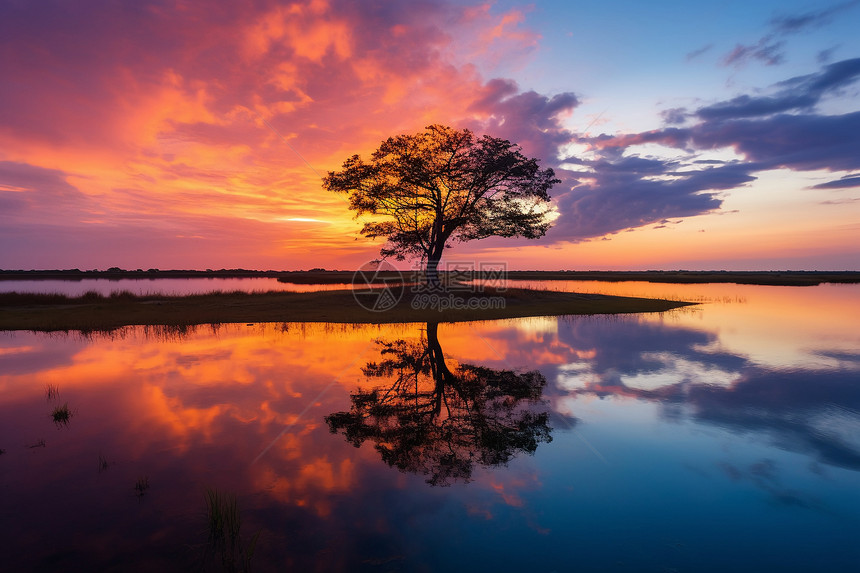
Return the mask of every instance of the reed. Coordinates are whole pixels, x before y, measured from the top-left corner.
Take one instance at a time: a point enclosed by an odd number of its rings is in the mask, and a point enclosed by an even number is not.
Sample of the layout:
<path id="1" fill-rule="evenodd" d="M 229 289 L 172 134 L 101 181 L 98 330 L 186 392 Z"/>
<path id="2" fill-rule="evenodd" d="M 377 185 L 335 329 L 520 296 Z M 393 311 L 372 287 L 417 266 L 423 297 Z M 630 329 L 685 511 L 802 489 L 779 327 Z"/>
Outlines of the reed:
<path id="1" fill-rule="evenodd" d="M 63 426 L 68 426 L 71 418 L 73 414 L 69 407 L 67 402 L 63 404 L 55 406 L 55 407 L 51 413 L 52 418 L 54 422 L 58 427 Z"/>
<path id="2" fill-rule="evenodd" d="M 134 486 L 134 491 L 136 496 L 140 501 L 144 495 L 149 491 L 150 485 L 148 476 L 143 476 L 138 478 Z"/>
<path id="3" fill-rule="evenodd" d="M 224 570 L 232 572 L 243 571 L 250 571 L 250 565 L 260 533 L 254 534 L 246 545 L 242 538 L 241 531 L 241 516 L 235 494 L 221 492 L 214 488 L 207 488 L 204 494 L 208 529 L 207 550 L 211 549 L 214 554 L 220 557 L 221 564 Z M 204 566 L 206 556 L 204 554 Z"/>

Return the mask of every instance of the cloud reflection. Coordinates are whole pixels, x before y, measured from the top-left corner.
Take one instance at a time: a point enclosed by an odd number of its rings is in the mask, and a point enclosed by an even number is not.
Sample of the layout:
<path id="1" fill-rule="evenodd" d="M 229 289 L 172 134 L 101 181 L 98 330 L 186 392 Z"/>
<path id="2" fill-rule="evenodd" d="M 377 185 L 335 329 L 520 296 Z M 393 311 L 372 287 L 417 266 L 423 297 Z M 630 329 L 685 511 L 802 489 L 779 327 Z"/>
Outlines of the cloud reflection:
<path id="1" fill-rule="evenodd" d="M 555 369 L 556 384 L 562 395 L 631 398 L 659 403 L 666 418 L 719 426 L 730 431 L 762 435 L 780 448 L 808 454 L 820 462 L 853 470 L 860 470 L 860 441 L 855 430 L 860 429 L 860 386 L 857 381 L 860 364 L 855 353 L 825 352 L 830 361 L 805 368 L 797 366 L 791 368 L 767 367 L 730 352 L 712 350 L 718 334 L 633 318 L 611 322 L 604 319 L 576 318 L 559 324 L 558 340 L 573 349 L 593 348 L 594 357 L 578 359 Z"/>

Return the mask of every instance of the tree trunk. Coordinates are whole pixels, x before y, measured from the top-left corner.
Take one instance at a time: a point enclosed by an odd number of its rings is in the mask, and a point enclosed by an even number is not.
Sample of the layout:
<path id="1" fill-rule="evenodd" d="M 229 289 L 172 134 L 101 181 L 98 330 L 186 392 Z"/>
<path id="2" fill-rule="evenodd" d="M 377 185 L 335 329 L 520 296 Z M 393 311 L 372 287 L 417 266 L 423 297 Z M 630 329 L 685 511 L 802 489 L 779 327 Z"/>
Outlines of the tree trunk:
<path id="1" fill-rule="evenodd" d="M 431 246 L 428 253 L 425 274 L 427 283 L 431 291 L 441 291 L 443 287 L 439 277 L 438 268 L 439 263 L 444 250 L 445 244 L 447 239 L 447 235 L 440 235 Z"/>
<path id="2" fill-rule="evenodd" d="M 435 256 L 431 254 L 428 258 L 425 273 L 427 283 L 431 291 L 437 291 L 442 290 L 442 287 L 438 272 L 438 266 L 441 258 L 441 254 L 435 255 Z"/>

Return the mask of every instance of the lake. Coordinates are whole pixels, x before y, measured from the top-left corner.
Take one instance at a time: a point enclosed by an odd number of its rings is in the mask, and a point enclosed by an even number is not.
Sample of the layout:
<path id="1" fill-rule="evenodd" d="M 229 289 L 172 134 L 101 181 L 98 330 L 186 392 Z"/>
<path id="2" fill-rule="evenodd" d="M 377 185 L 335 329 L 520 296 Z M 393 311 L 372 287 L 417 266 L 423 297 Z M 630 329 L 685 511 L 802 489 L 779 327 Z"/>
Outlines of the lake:
<path id="1" fill-rule="evenodd" d="M 0 332 L 0 536 L 5 570 L 119 571 L 252 570 L 263 571 L 856 571 L 860 550 L 860 284 L 795 287 L 558 282 L 553 288 L 697 300 L 703 304 L 660 314 L 534 318 L 477 323 L 384 325 L 248 324 L 175 329 L 132 327 L 97 335 Z"/>
<path id="2" fill-rule="evenodd" d="M 74 297 L 92 291 L 107 296 L 114 292 L 126 291 L 136 295 L 147 295 L 158 294 L 170 296 L 182 296 L 215 292 L 231 292 L 235 291 L 252 292 L 284 291 L 289 292 L 310 292 L 353 288 L 351 284 L 304 284 L 280 282 L 275 278 L 256 277 L 252 278 L 189 278 L 123 279 L 39 280 L 0 280 L 0 292 L 39 293 L 56 293 Z"/>

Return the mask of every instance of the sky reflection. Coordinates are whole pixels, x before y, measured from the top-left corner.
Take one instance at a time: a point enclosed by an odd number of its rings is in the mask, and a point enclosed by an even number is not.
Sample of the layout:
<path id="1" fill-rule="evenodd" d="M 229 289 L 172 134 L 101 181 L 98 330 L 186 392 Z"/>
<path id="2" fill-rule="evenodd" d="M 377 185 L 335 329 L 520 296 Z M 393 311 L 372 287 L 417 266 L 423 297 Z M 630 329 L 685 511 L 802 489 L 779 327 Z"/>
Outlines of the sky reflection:
<path id="1" fill-rule="evenodd" d="M 427 325 L 348 325 L 280 324 L 204 326 L 181 332 L 130 327 L 102 335 L 2 333 L 0 340 L 0 486 L 0 528 L 12 547 L 3 566 L 14 570 L 48 568 L 70 570 L 125 568 L 179 570 L 200 566 L 206 551 L 204 491 L 213 487 L 236 495 L 246 538 L 261 531 L 254 569 L 433 571 L 446 568 L 637 570 L 666 568 L 708 570 L 814 569 L 847 570 L 860 557 L 854 541 L 860 520 L 860 384 L 860 342 L 844 306 L 833 303 L 832 289 L 819 287 L 781 290 L 785 311 L 771 317 L 764 287 L 749 289 L 743 303 L 714 301 L 689 312 L 634 316 L 548 318 L 440 325 L 430 337 Z M 393 433 L 355 447 L 326 422 L 334 414 L 354 412 L 355 399 L 398 378 L 399 365 L 383 377 L 369 376 L 368 365 L 398 356 L 382 352 L 397 341 L 420 348 L 434 337 L 444 352 L 444 366 L 456 374 L 468 366 L 498 376 L 497 389 L 526 374 L 547 381 L 529 408 L 545 418 L 552 439 L 498 458 L 501 463 L 473 463 L 467 480 L 449 480 L 448 487 L 431 487 L 427 473 L 385 460 Z M 746 325 L 733 316 L 737 307 L 760 317 L 770 343 L 737 349 Z M 487 402 L 503 414 L 511 404 L 509 389 Z M 51 410 L 66 403 L 71 413 L 67 424 L 54 424 Z M 857 290 L 838 291 L 850 305 Z M 421 383 L 433 395 L 433 377 Z M 449 413 L 436 421 L 443 432 Z"/>

